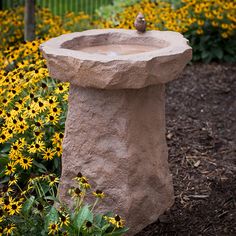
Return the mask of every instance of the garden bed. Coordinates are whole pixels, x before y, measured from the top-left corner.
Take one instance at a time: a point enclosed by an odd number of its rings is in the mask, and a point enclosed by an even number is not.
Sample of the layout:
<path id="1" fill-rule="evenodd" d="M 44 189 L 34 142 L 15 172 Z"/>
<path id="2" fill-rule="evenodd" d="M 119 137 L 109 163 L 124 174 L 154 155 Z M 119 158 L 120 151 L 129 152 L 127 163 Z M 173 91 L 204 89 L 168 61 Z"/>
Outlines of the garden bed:
<path id="1" fill-rule="evenodd" d="M 167 235 L 222 235 L 236 235 L 236 160 L 235 156 L 236 152 L 236 127 L 235 123 L 236 119 L 236 64 L 232 65 L 226 65 L 212 64 L 208 65 L 200 64 L 195 64 L 186 68 L 178 81 L 171 82 L 167 87 L 167 138 L 169 150 L 169 158 L 175 191 L 175 203 L 168 212 L 167 212 L 154 223 L 142 231 L 136 236 Z"/>

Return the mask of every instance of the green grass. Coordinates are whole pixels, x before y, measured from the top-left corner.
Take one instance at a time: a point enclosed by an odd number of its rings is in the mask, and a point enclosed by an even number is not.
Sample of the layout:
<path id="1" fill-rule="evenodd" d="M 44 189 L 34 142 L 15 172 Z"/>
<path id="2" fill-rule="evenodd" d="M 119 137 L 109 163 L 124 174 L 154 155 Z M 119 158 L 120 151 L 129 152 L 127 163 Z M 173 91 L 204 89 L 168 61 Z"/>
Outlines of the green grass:
<path id="1" fill-rule="evenodd" d="M 53 13 L 57 15 L 63 15 L 67 12 L 71 11 L 78 12 L 82 11 L 88 14 L 92 15 L 94 11 L 94 10 L 103 5 L 106 5 L 112 2 L 112 0 L 36 0 L 37 4 L 42 7 L 46 7 L 50 8 Z M 3 2 L 3 9 L 11 8 L 15 6 L 22 5 L 24 4 L 24 0 L 2 0 Z"/>

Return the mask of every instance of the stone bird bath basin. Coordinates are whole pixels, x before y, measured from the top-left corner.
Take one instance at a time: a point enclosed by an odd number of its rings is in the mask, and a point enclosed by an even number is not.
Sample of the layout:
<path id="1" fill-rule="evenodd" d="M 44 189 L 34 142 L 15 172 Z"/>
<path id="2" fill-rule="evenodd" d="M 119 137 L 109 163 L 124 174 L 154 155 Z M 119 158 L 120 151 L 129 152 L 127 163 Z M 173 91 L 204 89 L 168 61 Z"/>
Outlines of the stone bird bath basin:
<path id="1" fill-rule="evenodd" d="M 151 31 L 141 34 L 134 30 L 108 29 L 106 30 L 91 30 L 63 35 L 49 40 L 41 45 L 41 49 L 46 60 L 51 77 L 64 81 L 70 82 L 69 105 L 63 143 L 62 172 L 59 193 L 61 199 L 69 204 L 68 188 L 73 184 L 72 180 L 79 172 L 88 177 L 92 186 L 104 191 L 106 197 L 99 206 L 101 212 L 113 211 L 126 219 L 129 230 L 128 235 L 133 235 L 155 220 L 168 208 L 173 204 L 174 199 L 172 179 L 168 166 L 167 155 L 167 148 L 165 136 L 165 83 L 175 79 L 191 58 L 192 51 L 186 40 L 181 34 L 174 32 Z"/>

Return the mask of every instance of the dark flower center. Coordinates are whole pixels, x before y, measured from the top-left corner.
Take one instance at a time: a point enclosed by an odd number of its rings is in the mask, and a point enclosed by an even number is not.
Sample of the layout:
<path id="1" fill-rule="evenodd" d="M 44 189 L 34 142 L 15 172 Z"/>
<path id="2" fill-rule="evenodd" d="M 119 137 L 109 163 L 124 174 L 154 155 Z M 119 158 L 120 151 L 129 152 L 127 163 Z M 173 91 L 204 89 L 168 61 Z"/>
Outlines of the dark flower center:
<path id="1" fill-rule="evenodd" d="M 64 222 L 66 221 L 66 217 L 62 215 L 61 217 L 61 221 Z"/>
<path id="2" fill-rule="evenodd" d="M 15 179 L 15 177 L 14 176 L 10 176 L 10 181 L 14 181 Z"/>
<path id="3" fill-rule="evenodd" d="M 78 172 L 77 176 L 78 178 L 82 178 L 82 176 L 83 176 L 81 172 Z"/>
<path id="4" fill-rule="evenodd" d="M 7 166 L 8 171 L 9 170 L 12 170 L 12 167 L 11 166 Z"/>
<path id="5" fill-rule="evenodd" d="M 78 196 L 81 192 L 82 191 L 78 188 L 77 189 L 76 187 L 75 192 Z"/>
<path id="6" fill-rule="evenodd" d="M 38 204 L 37 208 L 40 212 L 41 211 L 44 209 L 42 204 Z"/>
<path id="7" fill-rule="evenodd" d="M 50 176 L 50 180 L 53 181 L 55 180 L 55 176 Z"/>
<path id="8" fill-rule="evenodd" d="M 4 199 L 4 203 L 6 206 L 10 204 L 10 201 L 8 199 Z"/>
<path id="9" fill-rule="evenodd" d="M 13 132 L 10 128 L 8 131 L 9 134 L 12 134 Z"/>
<path id="10" fill-rule="evenodd" d="M 86 222 L 86 227 L 88 228 L 92 227 L 92 223 L 89 221 Z"/>
<path id="11" fill-rule="evenodd" d="M 96 194 L 101 194 L 104 193 L 100 190 L 96 190 Z"/>
<path id="12" fill-rule="evenodd" d="M 118 223 L 121 219 L 119 215 L 116 215 L 115 218 L 115 219 Z"/>
<path id="13" fill-rule="evenodd" d="M 47 85 L 44 83 L 42 83 L 42 88 L 47 88 Z"/>

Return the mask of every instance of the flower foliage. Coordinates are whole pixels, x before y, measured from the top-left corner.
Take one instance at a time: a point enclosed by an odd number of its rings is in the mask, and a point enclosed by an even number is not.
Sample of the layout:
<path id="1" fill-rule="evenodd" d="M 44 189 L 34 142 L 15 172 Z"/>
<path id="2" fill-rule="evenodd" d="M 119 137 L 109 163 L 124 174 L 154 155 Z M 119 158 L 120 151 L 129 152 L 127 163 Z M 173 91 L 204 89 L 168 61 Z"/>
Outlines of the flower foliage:
<path id="1" fill-rule="evenodd" d="M 63 20 L 57 16 L 53 16 L 48 9 L 37 9 L 36 40 L 31 42 L 23 42 L 23 8 L 20 7 L 12 10 L 0 11 L 0 27 L 1 31 L 0 38 L 1 42 L 0 47 L 0 150 L 0 178 L 6 181 L 18 174 L 19 178 L 23 176 L 22 182 L 25 182 L 32 172 L 37 173 L 44 173 L 47 171 L 53 171 L 60 174 L 60 159 L 62 151 L 61 143 L 63 138 L 65 118 L 67 109 L 68 89 L 68 83 L 61 83 L 49 77 L 48 71 L 45 62 L 39 49 L 39 45 L 46 39 L 76 30 L 82 30 L 90 28 L 89 17 L 82 13 L 77 14 L 73 13 L 68 13 Z"/>
<path id="2" fill-rule="evenodd" d="M 233 1 L 227 0 L 184 0 L 180 1 L 148 0 L 136 0 L 132 5 L 118 1 L 113 7 L 111 6 L 101 8 L 98 12 L 99 19 L 96 21 L 100 28 L 117 28 L 134 29 L 133 22 L 139 12 L 143 12 L 147 22 L 147 30 L 168 30 L 180 32 L 188 38 L 193 49 L 193 59 L 208 62 L 212 60 L 220 60 L 232 62 L 236 62 L 236 5 Z"/>
<path id="3" fill-rule="evenodd" d="M 87 178 L 80 173 L 74 180 L 75 182 L 69 192 L 72 206 L 70 208 L 56 197 L 56 191 L 59 180 L 60 179 L 53 174 L 47 174 L 31 177 L 28 182 L 25 188 L 22 190 L 18 184 L 18 178 L 9 180 L 6 186 L 2 189 L 0 197 L 0 235 L 18 235 L 22 236 L 33 235 L 62 235 L 79 236 L 97 235 L 104 236 L 121 235 L 129 230 L 125 226 L 125 221 L 119 215 L 115 215 L 111 213 L 101 214 L 95 213 L 95 209 L 100 201 L 105 195 L 101 190 L 97 190 L 92 193 L 90 185 Z M 90 197 L 92 204 L 86 204 L 86 197 Z M 16 190 L 19 193 L 15 196 Z"/>

